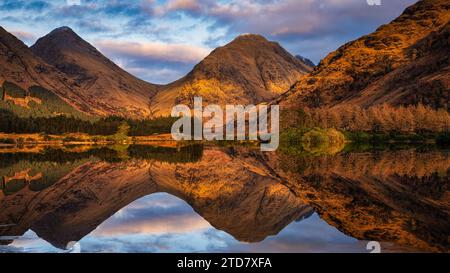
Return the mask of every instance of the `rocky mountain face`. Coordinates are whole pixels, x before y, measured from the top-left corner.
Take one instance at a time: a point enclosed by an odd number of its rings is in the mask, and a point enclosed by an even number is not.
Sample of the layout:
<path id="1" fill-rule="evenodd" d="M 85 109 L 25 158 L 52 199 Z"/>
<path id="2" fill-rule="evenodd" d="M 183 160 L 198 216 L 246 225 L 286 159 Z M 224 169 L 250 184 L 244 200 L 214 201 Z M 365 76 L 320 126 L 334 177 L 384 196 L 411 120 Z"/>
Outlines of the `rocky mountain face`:
<path id="1" fill-rule="evenodd" d="M 192 103 L 192 97 L 201 96 L 206 104 L 255 104 L 272 99 L 289 89 L 302 75 L 312 70 L 311 64 L 295 57 L 290 54 L 277 43 L 269 41 L 260 35 L 247 34 L 239 36 L 228 44 L 213 51 L 183 78 L 169 85 L 154 98 L 154 105 L 160 115 L 170 113 L 172 106 L 181 103 L 188 104 Z"/>
<path id="2" fill-rule="evenodd" d="M 36 44 L 30 49 L 22 42 L 2 28 L 0 28 L 0 84 L 6 89 L 3 83 L 7 82 L 18 92 L 24 94 L 13 98 L 15 104 L 28 108 L 24 103 L 17 103 L 18 99 L 39 101 L 40 97 L 31 96 L 29 90 L 36 87 L 50 91 L 80 112 L 95 116 L 118 115 L 125 115 L 129 117 L 142 118 L 148 116 L 148 103 L 149 97 L 153 96 L 159 87 L 142 81 L 127 73 L 105 57 L 92 46 L 77 35 L 70 28 L 65 27 L 54 30 L 46 36 L 38 40 Z M 3 101 L 5 96 L 1 95 Z"/>
<path id="3" fill-rule="evenodd" d="M 89 111 L 82 97 L 78 96 L 70 87 L 74 84 L 70 80 L 66 79 L 62 73 L 52 66 L 46 63 L 41 59 L 33 54 L 33 52 L 21 41 L 1 27 L 0 28 L 0 84 L 3 93 L 3 89 L 7 89 L 4 84 L 7 82 L 13 83 L 17 88 L 23 90 L 24 93 L 28 91 L 30 87 L 37 86 L 53 91 L 60 97 L 82 111 Z M 2 100 L 6 100 L 6 96 L 2 93 Z M 25 98 L 25 94 L 21 97 Z"/>
<path id="4" fill-rule="evenodd" d="M 38 86 L 53 92 L 78 110 L 95 116 L 120 115 L 139 118 L 146 117 L 151 113 L 162 115 L 168 115 L 173 105 L 181 103 L 189 104 L 194 96 L 201 96 L 205 103 L 225 104 L 229 103 L 240 104 L 258 103 L 271 100 L 288 89 L 304 74 L 311 71 L 313 65 L 309 60 L 292 56 L 277 43 L 268 41 L 262 36 L 249 34 L 239 36 L 229 44 L 216 49 L 183 78 L 166 86 L 154 85 L 136 78 L 119 67 L 100 53 L 97 49 L 80 37 L 68 27 L 61 27 L 41 38 L 30 48 L 2 28 L 0 32 L 1 54 L 0 83 L 7 81 L 26 91 L 33 86 Z"/>
<path id="5" fill-rule="evenodd" d="M 25 89 L 33 85 L 38 84 L 48 87 L 54 81 L 60 83 L 62 79 L 62 75 L 58 73 L 56 69 L 44 63 L 32 53 L 30 49 L 21 41 L 1 27 L 0 28 L 0 83 L 2 84 L 8 80 L 13 82 L 19 85 Z"/>
<path id="6" fill-rule="evenodd" d="M 285 105 L 314 107 L 333 106 L 345 104 L 356 104 L 366 107 L 377 104 L 388 103 L 392 105 L 413 104 L 421 103 L 436 107 L 443 107 L 448 109 L 450 82 L 448 49 L 449 45 L 448 35 L 449 31 L 450 5 L 447 0 L 423 0 L 407 8 L 402 15 L 390 23 L 379 27 L 375 32 L 348 43 L 328 55 L 309 75 L 304 77 L 288 92 L 278 99 L 284 101 Z"/>
<path id="7" fill-rule="evenodd" d="M 314 68 L 312 61 L 300 56 L 294 57 L 275 42 L 270 42 L 260 35 L 242 34 L 225 46 L 216 49 L 183 78 L 165 86 L 154 85 L 138 79 L 120 68 L 67 27 L 58 28 L 40 39 L 30 48 L 0 27 L 0 85 L 7 81 L 25 90 L 33 86 L 38 86 L 51 91 L 79 111 L 97 116 L 118 115 L 141 118 L 151 115 L 169 115 L 172 106 L 180 103 L 191 104 L 194 96 L 201 96 L 206 104 L 255 104 L 267 101 L 280 102 L 289 107 L 335 107 L 346 104 L 359 105 L 365 107 L 385 103 L 396 105 L 421 103 L 438 108 L 449 108 L 450 79 L 449 68 L 449 32 L 450 6 L 446 0 L 422 0 L 405 10 L 403 14 L 389 24 L 379 27 L 375 32 L 348 43 L 331 53 Z"/>
<path id="8" fill-rule="evenodd" d="M 61 27 L 41 38 L 31 47 L 32 52 L 57 69 L 66 77 L 74 82 L 73 88 L 81 96 L 85 99 L 90 108 L 103 115 L 121 115 L 125 114 L 140 117 L 145 117 L 148 113 L 148 103 L 149 97 L 153 96 L 157 91 L 159 86 L 148 83 L 133 76 L 122 69 L 103 55 L 94 47 L 80 37 L 68 27 Z"/>

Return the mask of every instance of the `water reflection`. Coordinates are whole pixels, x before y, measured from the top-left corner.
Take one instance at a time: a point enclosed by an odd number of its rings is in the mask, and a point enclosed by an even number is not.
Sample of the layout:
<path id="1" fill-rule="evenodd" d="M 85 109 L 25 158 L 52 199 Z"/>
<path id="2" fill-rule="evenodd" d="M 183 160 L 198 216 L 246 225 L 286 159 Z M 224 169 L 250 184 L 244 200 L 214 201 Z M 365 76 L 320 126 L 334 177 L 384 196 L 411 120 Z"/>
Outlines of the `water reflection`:
<path id="1" fill-rule="evenodd" d="M 158 147 L 146 146 L 31 148 L 20 151 L 0 150 L 0 175 L 2 179 L 0 195 L 0 221 L 1 251 L 50 252 L 63 250 L 70 241 L 78 241 L 85 252 L 245 251 L 340 252 L 365 252 L 365 240 L 381 240 L 384 251 L 449 251 L 449 190 L 450 158 L 444 150 L 419 151 L 411 148 L 396 151 L 356 152 L 345 151 L 332 156 L 315 156 L 262 153 L 255 149 L 243 147 L 204 147 L 196 145 L 181 147 Z"/>

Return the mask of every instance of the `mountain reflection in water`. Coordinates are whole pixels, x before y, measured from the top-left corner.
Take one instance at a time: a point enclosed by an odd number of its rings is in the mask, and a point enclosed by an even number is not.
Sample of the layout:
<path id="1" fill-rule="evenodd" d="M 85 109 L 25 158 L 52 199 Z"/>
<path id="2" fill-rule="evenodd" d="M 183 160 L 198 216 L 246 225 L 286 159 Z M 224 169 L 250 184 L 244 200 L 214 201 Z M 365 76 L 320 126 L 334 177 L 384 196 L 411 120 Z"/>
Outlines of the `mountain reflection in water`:
<path id="1" fill-rule="evenodd" d="M 366 252 L 366 240 L 381 241 L 383 251 L 426 251 L 449 252 L 450 202 L 449 190 L 450 160 L 446 151 L 409 148 L 397 150 L 367 151 L 344 151 L 334 155 L 309 156 L 266 153 L 247 147 L 223 147 L 194 145 L 182 147 L 125 146 L 105 147 L 84 147 L 0 149 L 0 252 L 44 252 L 63 251 L 69 242 L 78 241 L 83 252 L 248 251 L 253 252 Z"/>

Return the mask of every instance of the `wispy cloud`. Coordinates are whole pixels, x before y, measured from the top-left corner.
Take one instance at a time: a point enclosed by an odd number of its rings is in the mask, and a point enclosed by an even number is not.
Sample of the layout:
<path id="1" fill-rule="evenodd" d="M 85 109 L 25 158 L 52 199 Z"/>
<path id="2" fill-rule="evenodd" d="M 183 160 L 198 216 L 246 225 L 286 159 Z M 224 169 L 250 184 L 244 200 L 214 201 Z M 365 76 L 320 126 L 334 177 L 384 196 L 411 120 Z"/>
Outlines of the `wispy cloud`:
<path id="1" fill-rule="evenodd" d="M 21 40 L 25 42 L 30 42 L 36 40 L 37 37 L 32 33 L 30 32 L 19 30 L 10 30 L 10 34 L 11 33 L 15 36 Z"/>
<path id="2" fill-rule="evenodd" d="M 173 62 L 191 63 L 200 61 L 202 59 L 207 56 L 207 55 L 212 49 L 185 44 L 169 44 L 158 42 L 147 42 L 143 43 L 135 42 L 107 41 L 103 40 L 95 43 L 103 52 L 113 55 L 118 55 L 131 58 L 144 58 L 149 60 Z"/>

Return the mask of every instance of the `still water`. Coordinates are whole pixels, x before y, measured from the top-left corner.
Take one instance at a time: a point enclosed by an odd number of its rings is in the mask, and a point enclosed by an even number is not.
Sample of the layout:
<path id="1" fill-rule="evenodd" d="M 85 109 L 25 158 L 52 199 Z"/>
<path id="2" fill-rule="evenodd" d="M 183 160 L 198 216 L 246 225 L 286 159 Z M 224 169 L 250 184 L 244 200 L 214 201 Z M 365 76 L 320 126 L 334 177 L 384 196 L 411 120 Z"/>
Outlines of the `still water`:
<path id="1" fill-rule="evenodd" d="M 131 146 L 98 147 L 86 146 L 60 147 L 0 147 L 0 252 L 252 252 L 370 252 L 366 248 L 368 241 L 380 242 L 382 252 L 449 252 L 450 221 L 450 158 L 447 150 L 430 147 L 347 148 L 338 152 L 326 153 L 263 153 L 251 147 L 232 146 L 226 147 L 193 145 L 182 147 Z"/>

